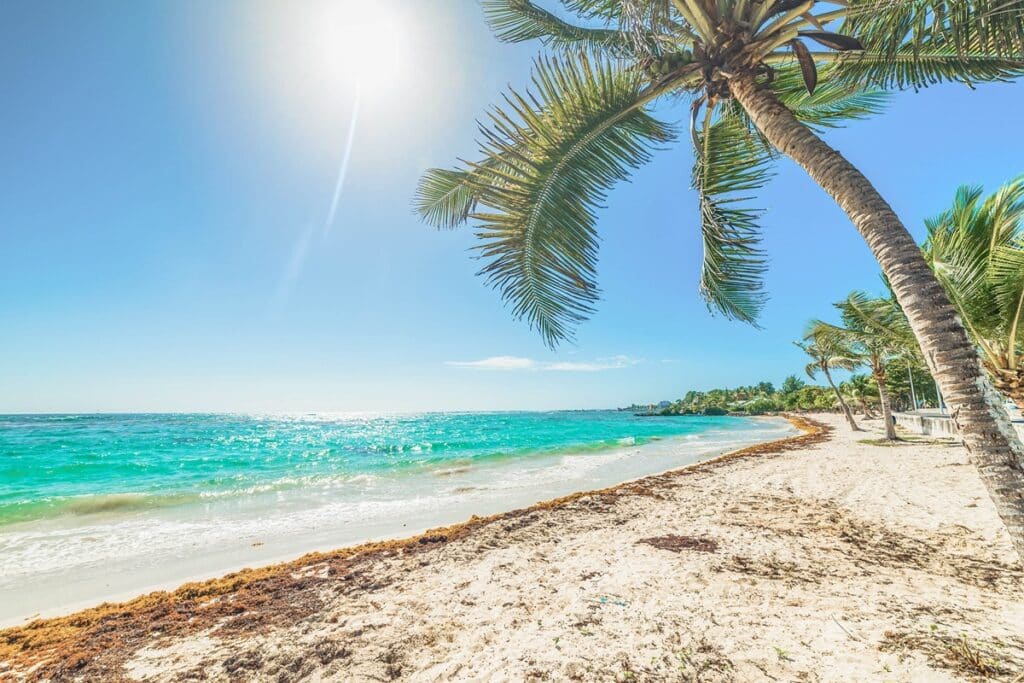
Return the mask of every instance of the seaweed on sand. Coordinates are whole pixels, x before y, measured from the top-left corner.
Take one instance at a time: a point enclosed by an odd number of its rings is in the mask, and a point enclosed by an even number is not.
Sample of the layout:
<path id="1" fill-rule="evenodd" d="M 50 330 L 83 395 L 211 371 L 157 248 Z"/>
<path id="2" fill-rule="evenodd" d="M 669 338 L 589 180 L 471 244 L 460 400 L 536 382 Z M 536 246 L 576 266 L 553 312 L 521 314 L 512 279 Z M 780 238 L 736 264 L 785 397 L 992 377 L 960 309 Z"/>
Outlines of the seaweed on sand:
<path id="1" fill-rule="evenodd" d="M 377 591 L 398 578 L 388 565 L 397 558 L 434 552 L 490 527 L 489 534 L 508 535 L 500 525 L 534 524 L 542 510 L 567 509 L 578 502 L 597 499 L 605 504 L 622 497 L 647 495 L 672 488 L 681 478 L 742 459 L 772 455 L 806 447 L 827 440 L 830 428 L 805 417 L 789 416 L 790 421 L 804 433 L 796 436 L 750 447 L 687 468 L 598 491 L 575 494 L 522 509 L 433 530 L 419 536 L 401 540 L 365 544 L 326 553 L 312 553 L 290 562 L 236 572 L 217 579 L 186 584 L 174 591 L 150 593 L 125 603 L 102 605 L 67 616 L 34 621 L 26 625 L 0 631 L 0 675 L 12 674 L 28 680 L 64 680 L 77 679 L 115 681 L 125 679 L 122 664 L 141 648 L 164 639 L 205 632 L 226 637 L 261 634 L 277 626 L 293 625 L 320 613 L 335 596 Z M 403 563 L 398 566 L 404 572 L 415 571 L 419 563 Z"/>

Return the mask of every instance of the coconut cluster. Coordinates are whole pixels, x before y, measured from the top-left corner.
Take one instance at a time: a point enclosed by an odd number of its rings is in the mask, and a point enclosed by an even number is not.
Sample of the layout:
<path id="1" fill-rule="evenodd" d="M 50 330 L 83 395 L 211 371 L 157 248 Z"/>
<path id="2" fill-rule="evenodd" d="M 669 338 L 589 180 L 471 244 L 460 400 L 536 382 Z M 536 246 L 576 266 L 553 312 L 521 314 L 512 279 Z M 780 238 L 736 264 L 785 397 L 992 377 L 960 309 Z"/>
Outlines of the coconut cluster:
<path id="1" fill-rule="evenodd" d="M 693 54 L 690 50 L 684 49 L 674 53 L 664 54 L 657 58 L 652 59 L 645 65 L 644 70 L 645 75 L 652 80 L 657 80 L 677 70 L 690 64 L 694 61 Z"/>

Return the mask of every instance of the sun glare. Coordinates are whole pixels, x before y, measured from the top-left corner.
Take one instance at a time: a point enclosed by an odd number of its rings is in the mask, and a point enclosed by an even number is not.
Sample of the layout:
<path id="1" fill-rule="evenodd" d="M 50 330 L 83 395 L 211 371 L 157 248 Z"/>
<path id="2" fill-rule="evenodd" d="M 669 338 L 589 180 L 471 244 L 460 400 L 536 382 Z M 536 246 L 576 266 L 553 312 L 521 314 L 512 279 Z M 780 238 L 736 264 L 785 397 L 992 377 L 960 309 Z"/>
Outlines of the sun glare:
<path id="1" fill-rule="evenodd" d="M 401 88 L 404 62 L 403 48 L 406 43 L 398 13 L 386 2 L 351 1 L 345 2 L 324 2 L 311 4 L 304 13 L 304 24 L 301 40 L 297 41 L 296 67 L 327 87 L 356 88 L 365 96 L 382 97 Z"/>
<path id="2" fill-rule="evenodd" d="M 411 34 L 408 28 L 408 8 L 389 0 L 308 0 L 297 4 L 272 2 L 254 3 L 238 16 L 246 30 L 238 32 L 239 45 L 248 63 L 247 70 L 257 91 L 276 100 L 281 109 L 303 114 L 308 123 L 320 116 L 327 116 L 335 123 L 350 109 L 353 98 L 358 91 L 365 104 L 387 106 L 401 96 L 411 81 L 408 54 Z"/>
<path id="3" fill-rule="evenodd" d="M 446 34 L 453 24 L 451 7 L 421 0 L 305 0 L 298 4 L 272 0 L 257 0 L 236 6 L 224 17 L 231 25 L 230 61 L 219 59 L 219 51 L 196 58 L 196 70 L 209 70 L 208 64 L 224 64 L 226 70 L 210 72 L 211 85 L 245 95 L 252 104 L 244 112 L 292 155 L 301 155 L 318 168 L 331 168 L 333 174 L 349 149 L 363 170 L 379 162 L 392 162 L 401 142 L 414 138 L 426 126 L 446 115 L 454 99 L 444 95 L 465 77 L 454 68 L 456 47 Z M 234 90 L 236 82 L 245 89 Z"/>

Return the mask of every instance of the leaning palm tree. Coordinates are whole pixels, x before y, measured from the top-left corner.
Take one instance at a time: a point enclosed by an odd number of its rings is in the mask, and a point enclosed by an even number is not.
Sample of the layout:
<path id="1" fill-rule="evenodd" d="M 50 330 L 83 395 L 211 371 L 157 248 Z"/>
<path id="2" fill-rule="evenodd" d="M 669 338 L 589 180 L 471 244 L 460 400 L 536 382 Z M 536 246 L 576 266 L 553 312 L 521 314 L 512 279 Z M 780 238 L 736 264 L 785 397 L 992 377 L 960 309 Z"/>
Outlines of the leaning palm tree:
<path id="1" fill-rule="evenodd" d="M 847 343 L 824 326 L 812 323 L 805 334 L 803 342 L 794 342 L 813 360 L 805 366 L 805 373 L 813 379 L 820 372 L 825 376 L 848 423 L 853 431 L 861 431 L 854 418 L 853 414 L 833 380 L 831 370 L 838 369 L 852 371 L 860 365 L 861 361 Z"/>
<path id="2" fill-rule="evenodd" d="M 923 248 L 926 259 L 951 298 L 972 338 L 978 346 L 984 364 L 996 388 L 1024 410 L 1024 363 L 1022 357 L 1022 342 L 1024 338 L 1024 177 L 1007 184 L 988 197 L 984 197 L 982 187 L 964 187 L 958 188 L 953 207 L 927 222 L 928 238 Z"/>
<path id="3" fill-rule="evenodd" d="M 653 116 L 653 104 L 690 103 L 690 133 L 696 157 L 691 180 L 699 198 L 704 261 L 700 288 L 711 305 L 730 317 L 754 323 L 765 298 L 760 284 L 765 264 L 759 245 L 758 211 L 743 200 L 766 183 L 773 159 L 780 154 L 795 160 L 839 204 L 862 235 L 890 281 L 950 405 L 961 434 L 1018 551 L 1024 559 L 1024 452 L 953 308 L 904 225 L 866 177 L 818 135 L 825 127 L 879 111 L 878 89 L 918 88 L 947 80 L 973 84 L 1016 77 L 1024 73 L 1024 0 L 629 0 L 560 0 L 565 12 L 556 15 L 530 0 L 481 0 L 497 37 L 509 41 L 540 40 L 550 51 L 535 63 L 532 89 L 509 91 L 480 127 L 480 157 L 456 169 L 427 172 L 415 199 L 421 216 L 435 225 L 452 228 L 472 218 L 478 226 L 483 275 L 500 290 L 516 316 L 527 319 L 551 346 L 572 336 L 575 325 L 588 317 L 598 299 L 595 213 L 611 188 L 673 139 L 674 130 Z"/>

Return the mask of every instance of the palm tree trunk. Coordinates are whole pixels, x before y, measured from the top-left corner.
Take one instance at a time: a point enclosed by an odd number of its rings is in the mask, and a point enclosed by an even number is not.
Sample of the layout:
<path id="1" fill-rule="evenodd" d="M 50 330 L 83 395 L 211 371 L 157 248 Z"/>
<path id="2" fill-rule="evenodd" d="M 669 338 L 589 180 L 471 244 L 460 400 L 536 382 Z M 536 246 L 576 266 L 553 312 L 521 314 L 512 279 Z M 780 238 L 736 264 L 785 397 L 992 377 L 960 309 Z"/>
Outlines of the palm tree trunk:
<path id="1" fill-rule="evenodd" d="M 1020 559 L 1024 562 L 1024 447 L 1015 432 L 948 297 L 923 258 L 920 248 L 886 201 L 860 171 L 805 126 L 787 109 L 769 89 L 758 87 L 753 76 L 743 75 L 730 80 L 730 90 L 771 145 L 800 165 L 844 210 L 877 259 L 912 327 L 930 369 L 950 407 L 952 420 L 1002 519 Z"/>
<path id="2" fill-rule="evenodd" d="M 849 407 L 834 383 L 829 371 L 827 365 L 823 365 L 822 370 L 840 405 L 845 417 L 853 431 L 861 431 L 857 424 Z"/>
<path id="3" fill-rule="evenodd" d="M 885 426 L 885 436 L 887 440 L 896 440 L 897 436 L 895 430 L 892 417 L 890 398 L 886 385 L 886 376 L 880 360 L 872 363 L 872 370 L 878 389 L 883 421 Z"/>

